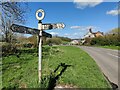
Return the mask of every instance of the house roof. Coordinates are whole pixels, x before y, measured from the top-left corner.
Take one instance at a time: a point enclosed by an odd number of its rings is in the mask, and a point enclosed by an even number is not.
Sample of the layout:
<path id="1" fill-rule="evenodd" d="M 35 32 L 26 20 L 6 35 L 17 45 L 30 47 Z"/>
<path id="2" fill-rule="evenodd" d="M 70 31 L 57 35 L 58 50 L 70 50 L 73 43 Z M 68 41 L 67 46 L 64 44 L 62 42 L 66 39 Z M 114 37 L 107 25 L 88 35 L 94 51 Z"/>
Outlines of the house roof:
<path id="1" fill-rule="evenodd" d="M 103 36 L 103 32 L 98 31 L 96 32 L 92 32 L 92 29 L 90 27 L 89 31 L 90 33 L 95 34 L 101 33 Z"/>
<path id="2" fill-rule="evenodd" d="M 90 28 L 88 33 L 85 35 L 84 34 L 84 38 L 87 37 L 91 36 L 92 34 L 92 38 L 94 34 L 94 37 L 99 36 L 97 34 L 101 35 L 99 34 L 101 34 L 102 37 L 103 33 L 103 32 L 98 31 L 96 32 L 92 32 L 92 29 Z"/>

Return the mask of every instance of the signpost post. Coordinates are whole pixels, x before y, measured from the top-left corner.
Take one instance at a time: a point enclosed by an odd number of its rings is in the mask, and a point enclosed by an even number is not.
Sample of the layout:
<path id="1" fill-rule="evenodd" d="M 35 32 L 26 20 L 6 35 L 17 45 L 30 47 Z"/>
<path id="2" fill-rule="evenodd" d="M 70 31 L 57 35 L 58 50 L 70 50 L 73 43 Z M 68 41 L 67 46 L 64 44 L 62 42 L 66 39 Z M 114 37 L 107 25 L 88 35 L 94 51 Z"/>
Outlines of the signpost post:
<path id="1" fill-rule="evenodd" d="M 39 83 L 41 80 L 41 69 L 42 71 L 41 67 L 42 55 L 42 36 L 48 37 L 51 38 L 52 36 L 52 35 L 43 31 L 43 30 L 58 29 L 62 29 L 66 26 L 62 23 L 58 23 L 54 24 L 48 23 L 50 24 L 42 24 L 42 20 L 44 19 L 45 14 L 44 10 L 40 9 L 36 12 L 36 17 L 38 21 L 38 29 L 31 28 L 19 25 L 13 24 L 14 25 L 10 25 L 12 26 L 10 27 L 13 32 L 15 32 L 27 34 L 37 34 L 39 39 L 38 41 L 39 45 L 39 52 L 37 53 L 39 53 L 38 68 L 38 73 Z M 43 15 L 39 16 L 39 14 L 40 13 Z"/>

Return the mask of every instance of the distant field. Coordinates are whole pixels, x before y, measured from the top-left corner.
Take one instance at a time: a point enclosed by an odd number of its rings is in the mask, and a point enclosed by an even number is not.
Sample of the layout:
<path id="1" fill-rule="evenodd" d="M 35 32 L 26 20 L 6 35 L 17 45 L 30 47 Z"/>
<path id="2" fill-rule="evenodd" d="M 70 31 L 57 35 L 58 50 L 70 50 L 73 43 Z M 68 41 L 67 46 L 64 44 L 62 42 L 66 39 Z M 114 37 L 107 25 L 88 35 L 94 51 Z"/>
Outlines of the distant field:
<path id="1" fill-rule="evenodd" d="M 47 87 L 51 85 L 51 86 L 56 84 L 57 85 L 64 86 L 66 85 L 70 87 L 81 88 L 108 88 L 110 87 L 103 75 L 100 71 L 98 67 L 92 58 L 86 53 L 79 48 L 71 46 L 59 46 L 51 47 L 45 46 L 47 47 L 43 47 L 42 74 L 42 83 L 40 84 L 38 84 L 38 73 L 37 75 L 38 69 L 38 61 L 37 50 L 35 49 L 28 49 L 22 50 L 21 55 L 17 56 L 13 55 L 11 56 L 3 57 L 3 63 L 2 67 L 3 75 L 3 88 L 38 88 L 42 87 L 43 88 Z M 60 67 L 58 67 L 58 71 L 56 66 L 60 65 Z M 56 71 L 53 70 L 57 69 L 56 70 Z M 62 70 L 63 72 L 60 71 Z M 56 78 L 56 82 L 55 80 Z"/>

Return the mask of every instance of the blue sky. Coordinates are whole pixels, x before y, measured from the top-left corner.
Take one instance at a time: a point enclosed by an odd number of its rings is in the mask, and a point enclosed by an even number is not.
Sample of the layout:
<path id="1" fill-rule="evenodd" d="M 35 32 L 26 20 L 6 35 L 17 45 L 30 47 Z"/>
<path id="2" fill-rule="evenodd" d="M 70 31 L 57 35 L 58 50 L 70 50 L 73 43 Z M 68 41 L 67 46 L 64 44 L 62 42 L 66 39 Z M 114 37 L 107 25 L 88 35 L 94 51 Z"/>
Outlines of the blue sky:
<path id="1" fill-rule="evenodd" d="M 105 33 L 109 31 L 114 28 L 118 27 L 118 16 L 116 11 L 117 11 L 118 6 L 117 2 L 103 2 L 98 4 L 92 3 L 85 3 L 61 2 L 29 2 L 28 5 L 30 9 L 26 24 L 23 25 L 27 26 L 37 28 L 38 22 L 35 16 L 36 11 L 41 8 L 45 11 L 45 18 L 41 21 L 44 23 L 57 23 L 62 22 L 67 26 L 63 29 L 59 29 L 47 30 L 45 31 L 48 32 L 54 35 L 62 36 L 72 38 L 80 38 L 84 36 L 88 31 L 89 28 L 91 27 L 93 30 L 93 32 L 100 31 Z"/>

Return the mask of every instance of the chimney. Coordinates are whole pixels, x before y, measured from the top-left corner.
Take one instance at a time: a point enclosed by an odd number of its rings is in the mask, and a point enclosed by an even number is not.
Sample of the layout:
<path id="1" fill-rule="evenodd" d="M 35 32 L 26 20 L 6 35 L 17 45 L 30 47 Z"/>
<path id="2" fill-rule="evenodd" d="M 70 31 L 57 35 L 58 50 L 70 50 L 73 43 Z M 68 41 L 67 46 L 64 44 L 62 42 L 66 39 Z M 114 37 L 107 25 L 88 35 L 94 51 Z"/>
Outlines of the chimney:
<path id="1" fill-rule="evenodd" d="M 90 27 L 89 32 L 92 33 L 92 29 Z"/>

